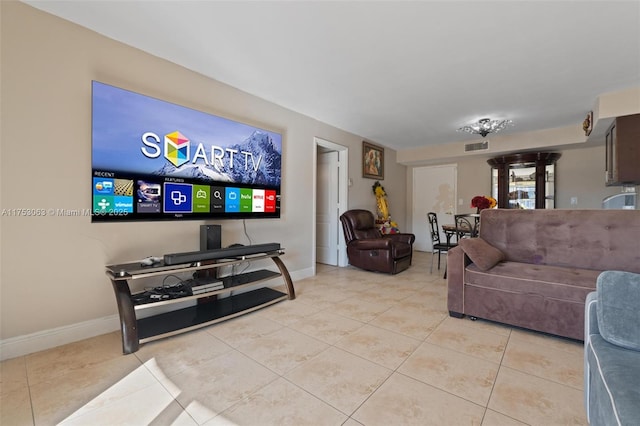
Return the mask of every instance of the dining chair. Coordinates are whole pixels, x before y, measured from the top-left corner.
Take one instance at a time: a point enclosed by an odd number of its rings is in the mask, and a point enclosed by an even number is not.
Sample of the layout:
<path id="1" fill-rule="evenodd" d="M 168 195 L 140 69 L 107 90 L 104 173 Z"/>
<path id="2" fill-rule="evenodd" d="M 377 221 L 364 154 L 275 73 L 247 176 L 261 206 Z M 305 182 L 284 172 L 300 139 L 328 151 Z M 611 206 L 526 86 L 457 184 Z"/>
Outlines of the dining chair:
<path id="1" fill-rule="evenodd" d="M 478 236 L 478 223 L 474 220 L 470 220 L 467 215 L 455 215 L 454 218 L 457 231 L 457 238 L 459 239 L 467 237 L 474 238 Z"/>
<path id="2" fill-rule="evenodd" d="M 437 251 L 438 257 L 438 270 L 440 270 L 441 258 L 441 253 L 443 252 L 447 253 L 450 248 L 457 246 L 457 243 L 449 243 L 449 244 L 441 242 L 440 235 L 440 229 L 438 225 L 437 216 L 435 212 L 430 212 L 427 214 L 430 231 L 432 246 L 432 254 L 430 272 L 431 274 L 433 270 L 433 260 Z"/>

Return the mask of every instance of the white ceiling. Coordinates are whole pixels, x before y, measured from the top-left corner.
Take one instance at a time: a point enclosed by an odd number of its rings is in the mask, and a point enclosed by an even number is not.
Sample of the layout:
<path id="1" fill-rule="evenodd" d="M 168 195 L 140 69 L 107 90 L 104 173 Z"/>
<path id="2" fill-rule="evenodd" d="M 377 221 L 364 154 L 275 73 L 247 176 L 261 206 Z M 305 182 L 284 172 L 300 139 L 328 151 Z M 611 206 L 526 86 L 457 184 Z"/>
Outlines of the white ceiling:
<path id="1" fill-rule="evenodd" d="M 480 118 L 512 119 L 515 125 L 503 132 L 509 134 L 569 126 L 581 123 L 599 95 L 640 86 L 640 1 L 312 1 L 54 1 L 26 1 L 28 4 L 262 98 L 390 147 L 400 149 L 452 142 L 480 140 L 479 136 L 458 133 L 456 129 Z"/>

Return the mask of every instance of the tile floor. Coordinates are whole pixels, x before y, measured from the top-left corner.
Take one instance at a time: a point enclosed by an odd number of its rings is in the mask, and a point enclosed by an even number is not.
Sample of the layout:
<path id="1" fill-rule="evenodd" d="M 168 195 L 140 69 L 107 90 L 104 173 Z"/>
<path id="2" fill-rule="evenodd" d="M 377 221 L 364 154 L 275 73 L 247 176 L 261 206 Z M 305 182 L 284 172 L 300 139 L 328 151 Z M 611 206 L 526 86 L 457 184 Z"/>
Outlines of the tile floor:
<path id="1" fill-rule="evenodd" d="M 318 275 L 295 283 L 297 298 L 204 329 L 145 344 L 136 354 L 122 355 L 120 335 L 116 332 L 1 362 L 1 425 L 172 425 L 435 425 L 548 425 L 587 424 L 583 407 L 582 344 L 483 321 L 449 318 L 446 309 L 446 284 L 441 271 L 429 274 L 429 254 L 416 252 L 412 268 L 396 276 L 318 265 Z"/>

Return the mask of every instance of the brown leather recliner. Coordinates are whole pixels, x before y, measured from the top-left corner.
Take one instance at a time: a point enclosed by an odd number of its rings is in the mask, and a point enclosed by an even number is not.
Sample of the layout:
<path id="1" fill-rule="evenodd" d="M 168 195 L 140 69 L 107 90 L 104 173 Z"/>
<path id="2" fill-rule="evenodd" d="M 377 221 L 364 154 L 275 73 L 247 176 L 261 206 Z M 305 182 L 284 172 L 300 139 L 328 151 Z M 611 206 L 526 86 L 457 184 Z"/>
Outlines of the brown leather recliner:
<path id="1" fill-rule="evenodd" d="M 350 265 L 366 270 L 396 274 L 406 269 L 411 265 L 412 257 L 412 245 L 415 240 L 415 235 L 407 233 L 387 234 L 383 235 L 376 226 L 373 214 L 367 210 L 349 210 L 340 216 L 347 248 L 347 253 Z"/>

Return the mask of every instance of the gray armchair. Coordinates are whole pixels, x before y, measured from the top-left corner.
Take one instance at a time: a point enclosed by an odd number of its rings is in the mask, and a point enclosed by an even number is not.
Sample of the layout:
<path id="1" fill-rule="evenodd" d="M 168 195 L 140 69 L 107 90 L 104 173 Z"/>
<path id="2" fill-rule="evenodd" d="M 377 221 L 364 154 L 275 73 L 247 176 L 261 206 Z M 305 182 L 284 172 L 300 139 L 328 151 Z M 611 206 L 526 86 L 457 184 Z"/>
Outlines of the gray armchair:
<path id="1" fill-rule="evenodd" d="M 637 425 L 640 418 L 640 274 L 618 271 L 604 271 L 597 278 L 597 292 L 588 293 L 585 306 L 585 338 L 584 399 L 588 422 L 592 425 Z"/>

